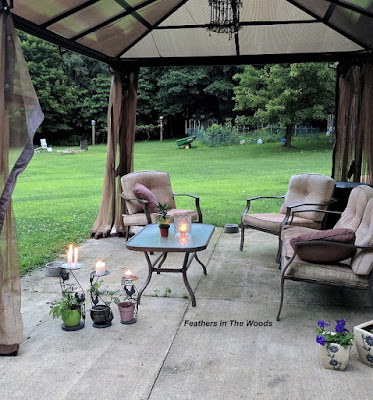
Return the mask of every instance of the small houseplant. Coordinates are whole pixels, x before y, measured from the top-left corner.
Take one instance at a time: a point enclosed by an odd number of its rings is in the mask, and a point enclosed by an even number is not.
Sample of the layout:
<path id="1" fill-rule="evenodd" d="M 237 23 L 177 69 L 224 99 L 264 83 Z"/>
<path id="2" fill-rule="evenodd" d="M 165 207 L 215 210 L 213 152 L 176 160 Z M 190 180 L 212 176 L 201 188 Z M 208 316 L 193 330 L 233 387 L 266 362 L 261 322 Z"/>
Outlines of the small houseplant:
<path id="1" fill-rule="evenodd" d="M 116 296 L 119 292 L 117 291 L 101 290 L 101 286 L 104 280 L 98 280 L 95 282 L 91 282 L 91 287 L 88 291 L 90 292 L 91 298 L 92 306 L 90 310 L 90 315 L 93 322 L 93 326 L 99 328 L 105 328 L 111 326 L 111 322 L 114 317 L 110 306 L 112 301 L 117 299 Z"/>
<path id="2" fill-rule="evenodd" d="M 168 215 L 169 207 L 168 203 L 163 204 L 159 203 L 158 204 L 157 209 L 159 210 L 159 214 L 157 218 L 159 224 L 160 232 L 162 237 L 168 237 L 168 233 L 170 225 L 170 218 Z"/>
<path id="3" fill-rule="evenodd" d="M 63 324 L 61 329 L 68 330 L 76 330 L 84 327 L 84 324 L 81 324 L 82 308 L 85 299 L 83 295 L 68 289 L 62 290 L 62 295 L 61 299 L 53 302 L 52 307 L 49 314 L 54 318 L 62 318 Z"/>
<path id="4" fill-rule="evenodd" d="M 357 351 L 361 362 L 373 368 L 373 320 L 370 321 L 366 322 L 354 327 L 355 341 Z"/>
<path id="5" fill-rule="evenodd" d="M 320 350 L 320 359 L 324 368 L 338 370 L 344 370 L 346 367 L 349 359 L 351 347 L 354 339 L 354 334 L 350 332 L 345 328 L 346 320 L 344 319 L 336 319 L 335 332 L 330 332 L 327 327 L 331 325 L 322 320 L 318 321 L 318 325 L 316 328 L 317 336 L 316 341 L 321 345 Z"/>

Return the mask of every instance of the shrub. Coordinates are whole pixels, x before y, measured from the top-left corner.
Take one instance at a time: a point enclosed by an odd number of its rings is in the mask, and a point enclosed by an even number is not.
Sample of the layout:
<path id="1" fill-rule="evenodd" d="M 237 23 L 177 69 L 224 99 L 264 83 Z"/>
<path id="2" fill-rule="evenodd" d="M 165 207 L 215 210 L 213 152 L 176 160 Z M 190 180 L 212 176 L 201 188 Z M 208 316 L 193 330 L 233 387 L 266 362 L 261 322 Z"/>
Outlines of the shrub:
<path id="1" fill-rule="evenodd" d="M 205 130 L 203 129 L 199 132 L 198 136 L 198 140 L 202 143 L 208 146 L 222 146 L 235 144 L 239 143 L 240 138 L 236 130 L 228 123 L 223 125 L 214 124 L 210 127 Z"/>

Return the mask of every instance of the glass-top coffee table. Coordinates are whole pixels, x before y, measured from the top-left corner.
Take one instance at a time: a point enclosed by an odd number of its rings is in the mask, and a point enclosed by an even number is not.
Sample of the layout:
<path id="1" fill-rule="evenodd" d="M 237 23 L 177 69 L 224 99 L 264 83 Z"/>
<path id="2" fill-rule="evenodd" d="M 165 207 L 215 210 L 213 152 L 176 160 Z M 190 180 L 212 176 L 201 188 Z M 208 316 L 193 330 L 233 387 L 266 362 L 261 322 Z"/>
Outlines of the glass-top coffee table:
<path id="1" fill-rule="evenodd" d="M 139 292 L 138 299 L 138 304 L 140 304 L 141 295 L 148 285 L 151 279 L 153 272 L 161 273 L 165 272 L 178 272 L 183 274 L 183 279 L 192 301 L 192 306 L 196 307 L 196 302 L 194 293 L 187 279 L 187 271 L 194 258 L 202 266 L 204 274 L 207 275 L 206 266 L 198 259 L 197 252 L 206 249 L 215 228 L 213 225 L 197 223 L 193 223 L 190 236 L 176 236 L 174 233 L 174 226 L 172 223 L 169 230 L 169 236 L 165 238 L 161 237 L 158 224 L 149 224 L 126 243 L 126 247 L 130 250 L 144 252 L 148 267 L 148 276 L 146 281 Z M 161 268 L 166 259 L 169 252 L 176 252 L 185 253 L 182 268 Z M 161 254 L 152 262 L 148 253 L 161 252 Z"/>

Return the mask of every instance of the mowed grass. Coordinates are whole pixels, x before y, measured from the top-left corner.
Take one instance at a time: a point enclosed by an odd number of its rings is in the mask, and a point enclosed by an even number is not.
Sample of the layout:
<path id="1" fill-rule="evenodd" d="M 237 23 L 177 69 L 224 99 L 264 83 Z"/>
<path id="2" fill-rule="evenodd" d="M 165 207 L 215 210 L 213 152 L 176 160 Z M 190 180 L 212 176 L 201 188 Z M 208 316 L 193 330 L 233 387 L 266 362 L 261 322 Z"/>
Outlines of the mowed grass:
<path id="1" fill-rule="evenodd" d="M 173 190 L 178 193 L 190 193 L 199 195 L 204 218 L 204 222 L 220 226 L 229 223 L 239 223 L 241 215 L 245 207 L 247 197 L 258 195 L 280 195 L 286 192 L 289 179 L 293 174 L 311 172 L 320 173 L 330 176 L 332 160 L 332 146 L 325 137 L 319 140 L 294 140 L 292 149 L 284 149 L 281 143 L 257 144 L 210 148 L 197 143 L 190 150 L 178 149 L 174 140 L 141 142 L 135 144 L 135 170 L 155 169 L 170 172 Z M 68 243 L 78 244 L 87 239 L 98 212 L 100 204 L 106 158 L 106 145 L 97 145 L 82 153 L 64 154 L 56 151 L 60 149 L 54 146 L 53 153 L 41 153 L 34 156 L 26 170 L 19 177 L 13 197 L 13 203 L 16 217 L 22 273 L 45 264 L 64 251 Z M 259 201 L 255 206 L 254 212 L 278 211 L 280 203 L 270 201 Z M 176 198 L 178 207 L 189 208 L 194 204 L 192 198 Z"/>

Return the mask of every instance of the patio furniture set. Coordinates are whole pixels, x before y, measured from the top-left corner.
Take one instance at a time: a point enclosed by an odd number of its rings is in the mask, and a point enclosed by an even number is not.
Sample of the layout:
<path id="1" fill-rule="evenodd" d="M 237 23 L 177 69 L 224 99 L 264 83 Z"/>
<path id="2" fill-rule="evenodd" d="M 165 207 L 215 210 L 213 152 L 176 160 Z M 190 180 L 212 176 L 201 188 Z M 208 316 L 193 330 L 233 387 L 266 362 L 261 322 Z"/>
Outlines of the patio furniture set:
<path id="1" fill-rule="evenodd" d="M 284 298 L 284 280 L 300 281 L 368 290 L 370 300 L 373 307 L 373 188 L 363 184 L 352 188 L 346 208 L 342 211 L 329 210 L 330 205 L 337 201 L 333 199 L 336 183 L 333 179 L 320 174 L 298 174 L 291 177 L 287 192 L 284 196 L 260 196 L 247 199 L 247 204 L 241 219 L 241 238 L 239 248 L 242 252 L 244 247 L 245 229 L 249 228 L 269 233 L 279 237 L 279 244 L 276 259 L 281 269 L 280 279 L 281 297 L 277 320 L 279 320 Z M 124 205 L 123 223 L 126 229 L 126 247 L 131 250 L 144 252 L 148 267 L 148 278 L 140 290 L 138 301 L 151 280 L 153 272 L 177 272 L 182 273 L 185 285 L 192 300 L 192 307 L 196 306 L 195 296 L 187 278 L 187 271 L 194 258 L 201 264 L 204 274 L 207 275 L 206 266 L 198 259 L 197 252 L 206 249 L 214 230 L 213 225 L 202 224 L 202 215 L 198 197 L 190 194 L 182 194 L 194 198 L 195 210 L 177 210 L 174 197 L 181 195 L 172 192 L 170 177 L 166 172 L 154 171 L 140 171 L 124 175 L 121 180 Z M 187 240 L 180 240 L 171 223 L 170 235 L 165 238 L 160 236 L 157 225 L 157 203 L 167 203 L 170 209 L 168 213 L 171 221 L 179 214 L 188 215 L 192 221 L 196 222 Z M 278 213 L 249 213 L 252 203 L 269 199 L 284 199 Z M 181 268 L 162 268 L 169 252 L 184 252 L 184 260 Z M 332 229 L 326 229 L 329 215 L 341 217 Z M 129 240 L 130 227 L 135 225 L 146 227 Z M 161 252 L 153 262 L 149 256 L 155 252 Z"/>

